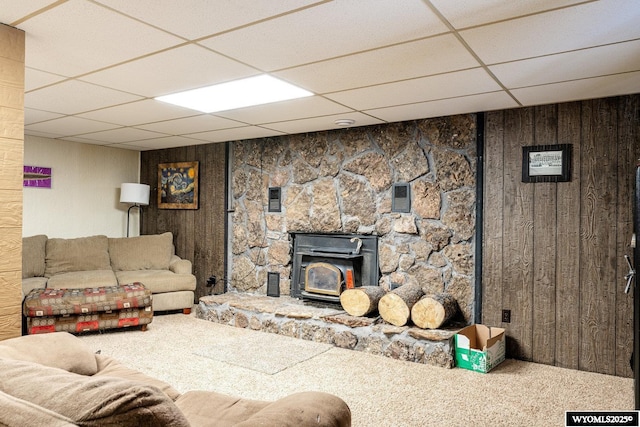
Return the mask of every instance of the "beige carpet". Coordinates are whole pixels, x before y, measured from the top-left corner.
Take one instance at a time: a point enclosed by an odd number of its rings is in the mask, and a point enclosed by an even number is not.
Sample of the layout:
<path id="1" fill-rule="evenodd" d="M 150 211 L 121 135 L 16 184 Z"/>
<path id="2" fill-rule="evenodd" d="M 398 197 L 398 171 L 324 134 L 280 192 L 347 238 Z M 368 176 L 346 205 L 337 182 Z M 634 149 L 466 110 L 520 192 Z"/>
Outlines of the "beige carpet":
<path id="1" fill-rule="evenodd" d="M 272 334 L 225 326 L 181 314 L 155 316 L 146 333 L 135 329 L 80 336 L 95 350 L 115 357 L 131 367 L 168 382 L 182 392 L 193 389 L 210 390 L 247 398 L 270 400 L 301 390 L 317 390 L 332 393 L 344 399 L 352 410 L 354 427 L 470 426 L 563 426 L 565 410 L 632 410 L 634 405 L 633 379 L 570 370 L 508 359 L 488 374 L 481 374 L 460 369 L 446 369 L 392 359 Z"/>

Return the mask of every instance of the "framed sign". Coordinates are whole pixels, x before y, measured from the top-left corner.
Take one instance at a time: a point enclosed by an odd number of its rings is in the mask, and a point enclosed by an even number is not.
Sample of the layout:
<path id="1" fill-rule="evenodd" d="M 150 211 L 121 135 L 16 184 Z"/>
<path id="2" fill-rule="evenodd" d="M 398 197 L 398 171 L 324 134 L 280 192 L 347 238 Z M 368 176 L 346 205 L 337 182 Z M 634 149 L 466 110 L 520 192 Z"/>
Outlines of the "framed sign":
<path id="1" fill-rule="evenodd" d="M 198 209 L 198 174 L 199 162 L 194 162 L 163 163 L 158 165 L 158 192 L 157 196 L 158 208 L 163 209 Z"/>
<path id="2" fill-rule="evenodd" d="M 571 162 L 571 144 L 562 144 L 558 145 L 527 146 L 523 147 L 522 166 L 522 182 L 566 182 L 571 180 L 571 172 L 570 168 Z"/>

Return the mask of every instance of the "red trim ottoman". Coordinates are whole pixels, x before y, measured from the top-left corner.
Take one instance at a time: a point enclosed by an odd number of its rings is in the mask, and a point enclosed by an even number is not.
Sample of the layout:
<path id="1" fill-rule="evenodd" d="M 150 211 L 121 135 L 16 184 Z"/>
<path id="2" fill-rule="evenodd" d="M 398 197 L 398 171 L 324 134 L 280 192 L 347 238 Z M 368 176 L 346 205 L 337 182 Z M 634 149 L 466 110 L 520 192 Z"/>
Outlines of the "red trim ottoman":
<path id="1" fill-rule="evenodd" d="M 145 288 L 142 283 L 137 282 L 120 286 L 72 289 L 34 289 L 25 298 L 23 305 L 23 312 L 27 322 L 27 332 L 31 334 L 64 331 L 74 333 L 137 326 L 142 326 L 142 330 L 146 330 L 146 325 L 152 322 L 153 316 L 151 291 Z"/>

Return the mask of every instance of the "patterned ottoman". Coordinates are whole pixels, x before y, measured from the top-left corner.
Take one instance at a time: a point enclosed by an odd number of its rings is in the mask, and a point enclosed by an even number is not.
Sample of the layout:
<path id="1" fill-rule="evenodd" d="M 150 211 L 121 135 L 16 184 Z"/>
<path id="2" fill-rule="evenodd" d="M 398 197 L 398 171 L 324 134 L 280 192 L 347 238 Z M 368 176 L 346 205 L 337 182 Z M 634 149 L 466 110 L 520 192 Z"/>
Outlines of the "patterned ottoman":
<path id="1" fill-rule="evenodd" d="M 23 311 L 27 321 L 27 332 L 31 334 L 64 331 L 72 333 L 137 326 L 142 326 L 142 330 L 146 330 L 146 325 L 151 323 L 153 316 L 151 291 L 147 290 L 142 283 L 137 282 L 120 286 L 72 289 L 34 289 L 24 298 Z"/>

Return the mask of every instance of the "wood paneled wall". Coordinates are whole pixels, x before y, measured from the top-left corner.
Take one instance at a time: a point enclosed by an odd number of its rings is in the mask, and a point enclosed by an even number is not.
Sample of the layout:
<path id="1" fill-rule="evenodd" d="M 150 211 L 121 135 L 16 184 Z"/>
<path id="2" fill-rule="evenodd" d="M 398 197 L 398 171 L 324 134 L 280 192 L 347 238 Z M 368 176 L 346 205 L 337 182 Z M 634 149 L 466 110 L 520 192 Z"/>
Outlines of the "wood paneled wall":
<path id="1" fill-rule="evenodd" d="M 631 255 L 633 178 L 636 162 L 640 155 L 640 95 L 635 95 L 486 113 L 483 264 L 483 322 L 507 328 L 507 356 L 570 368 L 631 377 L 629 361 L 632 349 L 632 294 L 624 294 L 624 275 L 629 271 L 623 255 Z M 522 146 L 572 143 L 572 180 L 564 183 L 521 183 Z M 502 309 L 511 310 L 511 323 L 501 323 Z"/>
<path id="2" fill-rule="evenodd" d="M 199 297 L 212 293 L 222 293 L 224 288 L 225 235 L 226 167 L 225 155 L 226 144 L 206 144 L 173 149 L 146 151 L 141 153 L 141 175 L 140 182 L 151 185 L 150 205 L 143 209 L 141 234 L 153 234 L 169 231 L 173 232 L 176 254 L 191 261 L 197 279 L 196 302 Z M 199 161 L 199 208 L 195 210 L 158 209 L 157 202 L 158 178 L 158 164 L 163 163 L 184 162 L 187 161 Z M 206 287 L 207 279 L 215 275 L 217 279 L 216 287 Z"/>
<path id="3" fill-rule="evenodd" d="M 8 26 L 0 24 L 0 153 L 0 226 L 0 298 L 0 340 L 21 336 L 21 326 L 22 228 L 22 193 L 24 118 L 24 86 L 25 36 L 24 32 Z"/>

